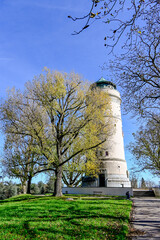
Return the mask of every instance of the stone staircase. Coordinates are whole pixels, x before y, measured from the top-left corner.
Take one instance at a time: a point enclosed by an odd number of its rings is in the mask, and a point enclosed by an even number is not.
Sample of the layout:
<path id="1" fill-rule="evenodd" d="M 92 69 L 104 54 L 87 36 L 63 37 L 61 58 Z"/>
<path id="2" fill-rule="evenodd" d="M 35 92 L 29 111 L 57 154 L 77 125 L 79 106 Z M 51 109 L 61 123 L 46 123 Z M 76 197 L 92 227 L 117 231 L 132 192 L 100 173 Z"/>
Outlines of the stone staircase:
<path id="1" fill-rule="evenodd" d="M 147 189 L 133 189 L 133 197 L 155 197 L 155 194 L 153 190 Z"/>

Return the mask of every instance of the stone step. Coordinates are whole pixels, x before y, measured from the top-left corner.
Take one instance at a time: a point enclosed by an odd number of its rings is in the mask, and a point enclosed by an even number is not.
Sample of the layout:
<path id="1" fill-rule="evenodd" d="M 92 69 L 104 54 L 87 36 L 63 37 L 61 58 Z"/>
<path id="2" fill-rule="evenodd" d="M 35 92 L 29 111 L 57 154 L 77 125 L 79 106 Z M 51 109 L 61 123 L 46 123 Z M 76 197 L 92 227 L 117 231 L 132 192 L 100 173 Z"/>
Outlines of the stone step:
<path id="1" fill-rule="evenodd" d="M 133 196 L 136 197 L 155 197 L 154 191 L 152 190 L 133 190 Z"/>

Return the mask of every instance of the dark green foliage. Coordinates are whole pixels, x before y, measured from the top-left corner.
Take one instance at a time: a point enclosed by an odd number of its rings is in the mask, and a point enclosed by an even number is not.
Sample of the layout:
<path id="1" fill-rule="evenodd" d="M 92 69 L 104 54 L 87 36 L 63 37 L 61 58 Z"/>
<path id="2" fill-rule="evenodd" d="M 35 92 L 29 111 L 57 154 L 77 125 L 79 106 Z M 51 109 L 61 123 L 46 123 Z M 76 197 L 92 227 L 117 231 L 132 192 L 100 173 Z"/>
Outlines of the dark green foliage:
<path id="1" fill-rule="evenodd" d="M 37 184 L 33 183 L 32 185 L 31 183 L 31 193 L 34 194 L 39 194 L 40 192 L 40 190 Z"/>
<path id="2" fill-rule="evenodd" d="M 46 192 L 49 193 L 53 193 L 54 191 L 55 177 L 53 176 L 51 176 L 48 181 L 46 185 Z"/>
<path id="3" fill-rule="evenodd" d="M 3 199 L 1 200 L 12 197 L 13 196 L 17 195 L 17 188 L 16 184 L 14 184 L 10 181 L 8 182 L 1 182 L 0 185 L 0 199 Z"/>
<path id="4" fill-rule="evenodd" d="M 41 181 L 39 181 L 38 184 L 39 192 L 40 194 L 44 194 L 45 192 L 45 184 Z"/>
<path id="5" fill-rule="evenodd" d="M 121 240 L 126 239 L 126 235 L 128 232 L 128 225 L 132 202 L 131 201 L 123 200 L 117 200 L 116 197 L 108 198 L 102 200 L 97 198 L 87 200 L 82 197 L 73 197 L 74 201 L 67 201 L 67 197 L 60 198 L 50 197 L 45 197 L 26 195 L 23 195 L 15 197 L 0 202 L 1 207 L 0 210 L 0 232 L 1 240 L 8 239 L 12 240 L 21 239 L 42 239 L 71 239 L 89 239 L 97 239 Z"/>

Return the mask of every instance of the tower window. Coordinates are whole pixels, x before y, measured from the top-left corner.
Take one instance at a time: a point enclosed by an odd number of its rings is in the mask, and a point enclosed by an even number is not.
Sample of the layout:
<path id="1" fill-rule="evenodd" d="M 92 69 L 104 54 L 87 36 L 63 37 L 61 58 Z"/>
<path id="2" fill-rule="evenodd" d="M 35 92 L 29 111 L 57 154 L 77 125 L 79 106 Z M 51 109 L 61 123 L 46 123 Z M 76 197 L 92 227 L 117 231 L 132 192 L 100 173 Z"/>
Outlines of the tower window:
<path id="1" fill-rule="evenodd" d="M 127 169 L 126 172 L 127 178 L 129 178 L 129 173 Z"/>
<path id="2" fill-rule="evenodd" d="M 108 151 L 105 152 L 106 156 L 110 155 L 109 154 Z"/>

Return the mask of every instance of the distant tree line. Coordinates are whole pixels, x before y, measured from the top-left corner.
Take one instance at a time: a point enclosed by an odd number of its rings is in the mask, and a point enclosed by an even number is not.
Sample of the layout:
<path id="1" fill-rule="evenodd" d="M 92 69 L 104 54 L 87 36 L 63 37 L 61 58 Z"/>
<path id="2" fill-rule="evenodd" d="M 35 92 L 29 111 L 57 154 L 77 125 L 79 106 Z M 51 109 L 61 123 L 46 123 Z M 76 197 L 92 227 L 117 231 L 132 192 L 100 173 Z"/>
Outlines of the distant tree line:
<path id="1" fill-rule="evenodd" d="M 18 195 L 23 193 L 23 189 L 21 184 L 17 184 L 12 182 L 13 181 L 3 181 L 5 182 L 0 182 L 0 200 L 2 200 Z M 46 183 L 40 181 L 36 184 L 37 183 L 32 183 L 31 186 L 30 193 L 33 194 L 39 194 L 41 195 L 49 193 L 53 193 L 54 189 L 54 180 L 55 180 L 53 176 L 52 175 Z"/>
<path id="2" fill-rule="evenodd" d="M 146 189 L 154 187 L 158 187 L 157 186 L 154 182 L 150 180 L 146 180 L 142 177 L 143 178 L 139 178 L 137 174 L 132 172 L 131 173 L 130 175 L 131 187 L 135 189 L 137 188 Z"/>

